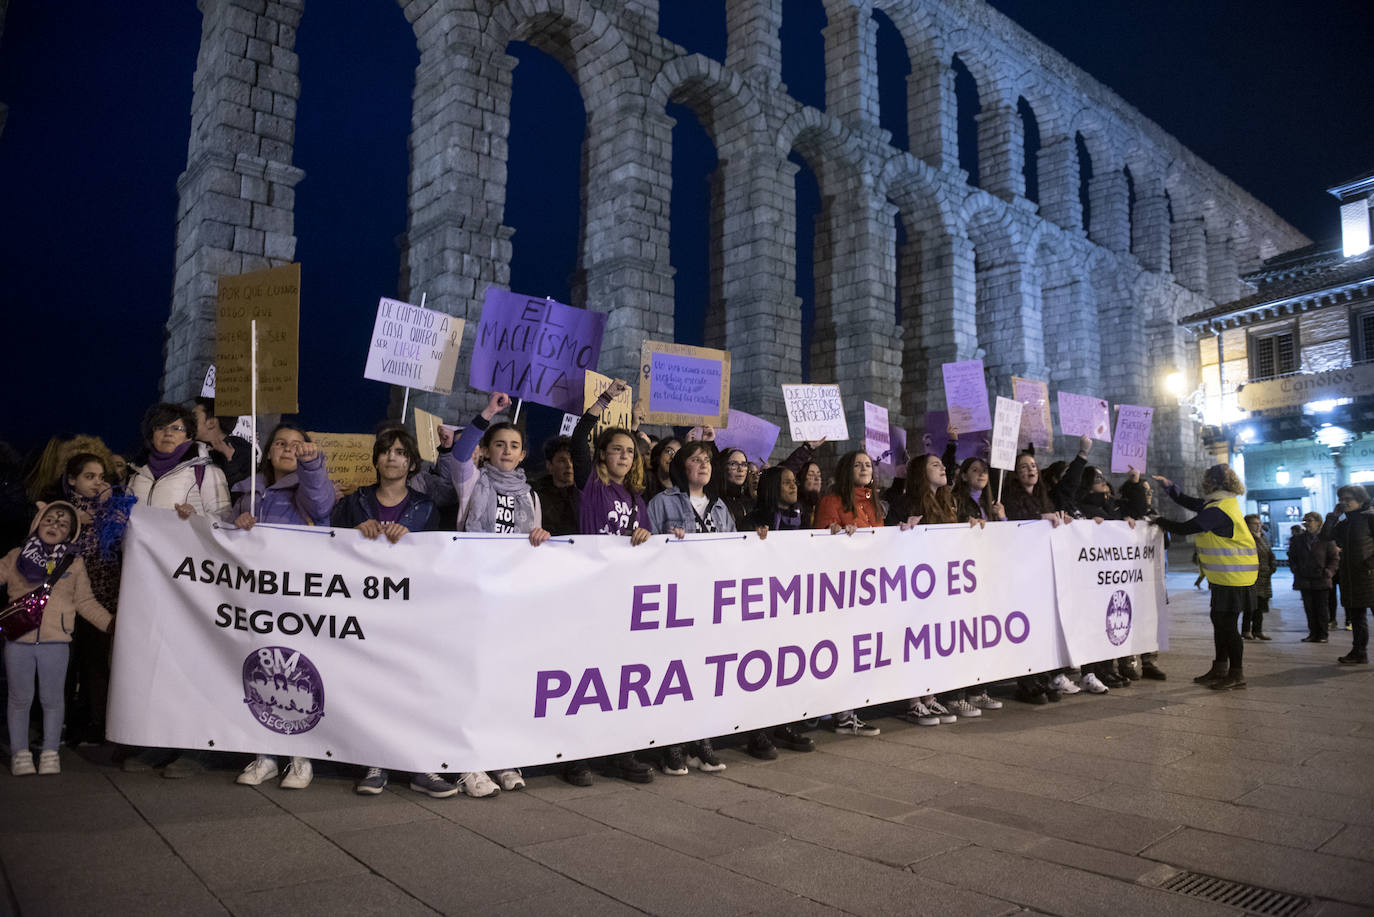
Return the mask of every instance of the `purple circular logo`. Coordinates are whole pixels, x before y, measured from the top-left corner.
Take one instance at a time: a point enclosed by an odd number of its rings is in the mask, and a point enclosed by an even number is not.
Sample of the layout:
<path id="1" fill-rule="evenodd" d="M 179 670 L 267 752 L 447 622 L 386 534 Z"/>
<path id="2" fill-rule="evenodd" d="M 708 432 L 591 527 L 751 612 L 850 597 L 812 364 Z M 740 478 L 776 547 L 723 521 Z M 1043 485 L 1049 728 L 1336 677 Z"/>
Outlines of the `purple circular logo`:
<path id="1" fill-rule="evenodd" d="M 1118 646 L 1125 642 L 1130 634 L 1132 615 L 1132 608 L 1130 598 L 1125 590 L 1117 590 L 1112 595 L 1107 606 L 1106 617 L 1106 633 L 1109 640 L 1114 646 Z"/>
<path id="2" fill-rule="evenodd" d="M 324 689 L 319 671 L 311 661 L 298 651 L 283 646 L 271 646 L 255 650 L 245 658 L 242 670 L 244 700 L 253 716 L 261 725 L 279 734 L 292 735 L 307 732 L 316 726 L 324 713 Z"/>

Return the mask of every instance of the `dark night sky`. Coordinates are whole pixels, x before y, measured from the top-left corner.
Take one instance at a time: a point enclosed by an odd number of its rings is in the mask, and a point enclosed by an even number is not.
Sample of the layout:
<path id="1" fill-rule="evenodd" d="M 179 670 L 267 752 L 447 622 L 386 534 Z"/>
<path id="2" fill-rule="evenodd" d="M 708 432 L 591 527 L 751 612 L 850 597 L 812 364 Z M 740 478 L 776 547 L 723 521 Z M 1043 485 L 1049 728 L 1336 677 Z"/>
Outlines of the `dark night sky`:
<path id="1" fill-rule="evenodd" d="M 61 3 L 14 0 L 0 42 L 0 99 L 11 107 L 0 142 L 0 283 L 9 347 L 0 382 L 10 395 L 0 423 L 0 438 L 27 449 L 58 430 L 98 432 L 116 449 L 132 448 L 138 416 L 156 393 L 172 278 L 177 176 L 184 167 L 200 16 L 191 2 L 133 5 L 83 0 Z M 1374 74 L 1367 45 L 1374 34 L 1374 3 L 1241 0 L 994 0 L 994 5 L 1110 88 L 1313 239 L 1335 239 L 1338 209 L 1323 188 L 1371 168 Z M 303 263 L 302 418 L 315 429 L 368 430 L 385 410 L 386 387 L 360 378 L 377 297 L 396 294 L 399 234 L 404 230 L 410 88 L 417 56 L 410 27 L 390 0 L 345 4 L 311 3 L 298 34 L 302 84 L 295 161 L 308 175 L 296 191 L 297 258 Z M 576 244 L 580 100 L 571 79 L 539 51 L 513 47 L 517 57 L 507 224 L 516 227 L 513 286 L 520 291 L 565 298 Z M 673 263 L 678 269 L 679 339 L 700 341 L 705 263 L 701 183 L 715 164 L 710 139 L 685 109 L 676 109 Z M 820 0 L 785 0 L 785 78 L 799 99 L 820 95 L 816 69 Z M 661 32 L 695 51 L 720 58 L 725 41 L 720 0 L 663 0 Z"/>

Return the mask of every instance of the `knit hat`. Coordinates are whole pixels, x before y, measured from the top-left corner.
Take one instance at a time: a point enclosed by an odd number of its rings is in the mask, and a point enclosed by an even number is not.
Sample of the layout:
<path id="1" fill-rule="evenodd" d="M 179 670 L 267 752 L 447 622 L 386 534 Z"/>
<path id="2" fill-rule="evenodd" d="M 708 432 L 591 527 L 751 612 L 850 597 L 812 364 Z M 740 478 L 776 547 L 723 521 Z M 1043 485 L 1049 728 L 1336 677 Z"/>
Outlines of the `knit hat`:
<path id="1" fill-rule="evenodd" d="M 70 503 L 61 499 L 47 503 L 37 502 L 37 511 L 31 523 L 29 530 L 29 535 L 35 535 L 41 519 L 49 509 L 56 508 L 63 509 L 71 515 L 72 527 L 66 539 L 67 542 L 74 542 L 79 534 L 80 530 L 80 515 L 75 507 Z"/>

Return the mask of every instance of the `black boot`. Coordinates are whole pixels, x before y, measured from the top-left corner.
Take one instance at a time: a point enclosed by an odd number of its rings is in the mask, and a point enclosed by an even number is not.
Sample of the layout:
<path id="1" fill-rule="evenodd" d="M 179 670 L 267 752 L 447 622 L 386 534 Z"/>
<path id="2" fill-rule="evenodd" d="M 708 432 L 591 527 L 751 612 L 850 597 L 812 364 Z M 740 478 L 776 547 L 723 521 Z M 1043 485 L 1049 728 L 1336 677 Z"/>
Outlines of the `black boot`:
<path id="1" fill-rule="evenodd" d="M 1245 689 L 1246 683 L 1242 668 L 1234 667 L 1229 670 L 1225 677 L 1207 684 L 1208 687 L 1214 690 L 1230 690 Z"/>
<path id="2" fill-rule="evenodd" d="M 1167 676 L 1156 664 L 1153 660 L 1145 660 L 1142 664 L 1142 674 L 1144 678 L 1163 681 L 1167 680 Z"/>
<path id="3" fill-rule="evenodd" d="M 1218 681 L 1224 678 L 1227 673 L 1227 664 L 1223 661 L 1218 659 L 1213 661 L 1211 669 L 1206 673 L 1193 679 L 1196 684 L 1207 685 L 1214 681 Z"/>

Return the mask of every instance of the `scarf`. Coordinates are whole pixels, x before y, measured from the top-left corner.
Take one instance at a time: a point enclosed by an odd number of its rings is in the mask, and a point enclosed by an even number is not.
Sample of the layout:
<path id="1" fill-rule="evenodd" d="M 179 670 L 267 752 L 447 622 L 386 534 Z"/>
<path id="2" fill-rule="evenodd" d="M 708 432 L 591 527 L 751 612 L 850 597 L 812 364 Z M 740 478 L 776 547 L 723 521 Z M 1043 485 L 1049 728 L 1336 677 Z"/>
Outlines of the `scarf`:
<path id="1" fill-rule="evenodd" d="M 773 516 L 773 530 L 796 530 L 802 528 L 801 508 L 799 502 L 789 508 L 777 507 Z"/>
<path id="2" fill-rule="evenodd" d="M 37 534 L 33 534 L 26 541 L 16 562 L 17 571 L 30 583 L 36 586 L 41 584 L 71 547 L 70 542 L 63 542 L 56 545 L 47 545 Z"/>
<path id="3" fill-rule="evenodd" d="M 498 494 L 515 497 L 515 514 L 514 527 L 517 532 L 528 533 L 535 527 L 533 498 L 523 470 L 518 468 L 508 471 L 503 471 L 491 465 L 486 465 L 476 479 L 470 499 L 464 530 L 471 532 L 490 532 L 495 530 Z"/>
<path id="4" fill-rule="evenodd" d="M 189 440 L 168 453 L 150 450 L 148 454 L 147 466 L 156 481 L 158 479 L 181 463 L 185 455 L 194 443 L 194 440 Z"/>
<path id="5" fill-rule="evenodd" d="M 975 490 L 970 488 L 968 495 L 977 511 L 979 518 L 986 519 L 988 518 L 987 514 L 983 508 L 981 503 L 982 489 Z"/>

